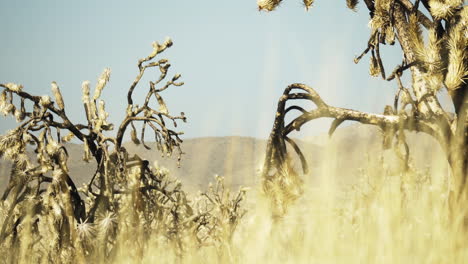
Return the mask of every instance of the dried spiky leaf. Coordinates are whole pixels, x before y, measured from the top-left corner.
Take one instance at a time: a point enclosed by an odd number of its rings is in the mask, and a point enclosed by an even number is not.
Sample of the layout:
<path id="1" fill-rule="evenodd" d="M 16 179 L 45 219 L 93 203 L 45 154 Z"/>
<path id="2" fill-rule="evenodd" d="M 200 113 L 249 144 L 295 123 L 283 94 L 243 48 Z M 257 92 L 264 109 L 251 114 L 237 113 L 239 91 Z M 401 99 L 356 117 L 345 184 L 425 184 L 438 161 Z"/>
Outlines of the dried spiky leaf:
<path id="1" fill-rule="evenodd" d="M 374 2 L 375 12 L 380 13 L 387 13 L 390 11 L 391 5 L 394 2 L 390 0 L 375 0 Z"/>
<path id="2" fill-rule="evenodd" d="M 272 11 L 277 8 L 282 1 L 283 0 L 257 0 L 258 9 L 261 11 L 261 10 Z"/>
<path id="3" fill-rule="evenodd" d="M 22 153 L 19 153 L 16 157 L 15 161 L 17 166 L 20 167 L 26 167 L 30 166 L 30 163 L 29 158 L 26 154 Z"/>
<path id="4" fill-rule="evenodd" d="M 378 64 L 377 59 L 376 60 L 375 56 L 371 56 L 370 61 L 369 74 L 374 77 L 378 77 L 380 74 L 380 68 Z"/>
<path id="5" fill-rule="evenodd" d="M 463 4 L 463 0 L 448 0 L 444 1 L 436 0 L 430 0 L 429 2 L 431 14 L 436 18 L 439 19 L 448 19 L 454 15 L 457 8 L 458 8 Z"/>
<path id="6" fill-rule="evenodd" d="M 307 11 L 311 8 L 314 2 L 314 0 L 303 0 L 303 3 Z"/>
<path id="7" fill-rule="evenodd" d="M 105 68 L 103 72 L 99 78 L 98 81 L 93 98 L 93 100 L 97 100 L 101 95 L 103 89 L 109 80 L 111 71 L 110 70 L 109 68 Z"/>
<path id="8" fill-rule="evenodd" d="M 99 224 L 100 230 L 104 231 L 104 233 L 106 233 L 110 231 L 117 223 L 117 219 L 115 215 L 111 212 L 106 212 L 104 216 L 100 219 Z"/>
<path id="9" fill-rule="evenodd" d="M 60 147 L 58 143 L 50 137 L 46 146 L 46 152 L 50 155 L 48 156 L 53 156 L 59 149 Z"/>
<path id="10" fill-rule="evenodd" d="M 89 89 L 90 82 L 88 81 L 84 81 L 82 84 L 82 100 L 85 104 L 89 102 L 90 98 L 90 87 Z"/>
<path id="11" fill-rule="evenodd" d="M 97 109 L 96 104 L 94 100 L 91 100 L 88 105 L 89 111 L 89 118 L 92 120 L 96 120 L 97 118 Z"/>
<path id="12" fill-rule="evenodd" d="M 448 40 L 449 54 L 449 61 L 447 69 L 447 74 L 445 80 L 446 87 L 450 90 L 454 90 L 459 88 L 462 83 L 466 82 L 466 76 L 468 76 L 467 53 L 466 48 L 468 45 L 468 38 L 466 35 L 466 28 L 459 24 L 450 31 Z"/>
<path id="13" fill-rule="evenodd" d="M 2 104 L 6 103 L 7 98 L 7 94 L 6 90 L 3 90 L 1 94 L 0 95 L 0 104 Z"/>
<path id="14" fill-rule="evenodd" d="M 387 26 L 385 29 L 385 39 L 388 44 L 393 45 L 394 45 L 395 41 L 395 35 L 394 30 L 392 26 Z"/>
<path id="15" fill-rule="evenodd" d="M 383 14 L 381 14 L 377 12 L 371 20 L 369 21 L 368 26 L 373 30 L 378 30 L 378 29 L 386 27 L 388 24 L 389 26 L 389 20 L 387 16 Z"/>
<path id="16" fill-rule="evenodd" d="M 23 86 L 18 84 L 12 83 L 6 83 L 5 86 L 6 86 L 8 90 L 15 92 L 21 92 L 23 88 Z"/>
<path id="17" fill-rule="evenodd" d="M 156 41 L 152 43 L 153 49 L 152 53 L 145 59 L 148 60 L 152 59 L 158 54 L 162 52 L 173 45 L 172 39 L 170 37 L 166 37 L 166 38 L 163 44 L 160 44 L 157 42 Z M 159 62 L 160 64 L 165 63 L 164 60 L 160 60 Z"/>
<path id="18" fill-rule="evenodd" d="M 468 23 L 468 5 L 464 5 L 459 14 L 461 19 L 461 23 L 465 24 L 465 27 Z M 468 35 L 468 31 L 464 31 L 467 33 Z M 466 34 L 465 35 L 466 37 Z"/>
<path id="19" fill-rule="evenodd" d="M 87 239 L 91 237 L 94 233 L 94 229 L 92 224 L 85 221 L 78 223 L 76 229 L 80 239 Z"/>
<path id="20" fill-rule="evenodd" d="M 165 45 L 167 49 L 168 48 L 172 46 L 173 44 L 173 42 L 171 38 L 170 37 L 166 37 L 164 43 L 164 47 Z"/>
<path id="21" fill-rule="evenodd" d="M 176 73 L 172 79 L 172 82 L 174 82 L 178 80 L 181 76 L 181 74 L 177 73 L 177 75 Z"/>
<path id="22" fill-rule="evenodd" d="M 442 41 L 438 39 L 437 34 L 435 29 L 430 29 L 428 33 L 429 38 L 428 40 L 428 44 L 424 50 L 423 57 L 424 63 L 429 72 L 433 74 L 436 74 L 441 72 L 443 64 L 441 55 L 442 51 L 441 52 Z"/>
<path id="23" fill-rule="evenodd" d="M 15 112 L 16 109 L 14 105 L 13 104 L 5 103 L 7 104 L 3 104 L 0 108 L 1 108 L 0 110 L 3 116 L 6 116 Z"/>
<path id="24" fill-rule="evenodd" d="M 346 0 L 347 6 L 350 9 L 354 11 L 357 11 L 356 6 L 357 8 L 357 4 L 360 2 L 357 0 Z"/>
<path id="25" fill-rule="evenodd" d="M 99 101 L 98 114 L 98 118 L 103 121 L 105 121 L 109 115 L 105 110 L 105 102 L 102 100 Z"/>
<path id="26" fill-rule="evenodd" d="M 416 15 L 414 14 L 410 14 L 409 17 L 409 23 L 408 32 L 410 37 L 409 39 L 415 51 L 416 59 L 418 63 L 423 63 L 424 59 L 425 50 L 425 46 L 423 41 L 422 32 L 421 28 Z"/>
<path id="27" fill-rule="evenodd" d="M 131 134 L 131 139 L 134 144 L 139 145 L 141 143 L 137 136 L 137 133 L 135 128 L 133 127 L 130 134 Z"/>
<path id="28" fill-rule="evenodd" d="M 45 95 L 41 96 L 40 100 L 40 104 L 45 107 L 47 107 L 51 105 L 51 100 L 49 96 Z"/>
<path id="29" fill-rule="evenodd" d="M 58 86 L 56 82 L 55 81 L 51 83 L 51 89 L 53 93 L 56 100 L 57 106 L 58 104 L 59 109 L 63 110 L 65 107 L 62 95 Z"/>
<path id="30" fill-rule="evenodd" d="M 83 155 L 83 159 L 85 162 L 89 162 L 91 159 L 91 152 L 89 148 L 88 140 L 85 137 L 83 140 L 83 146 L 84 150 Z"/>
<path id="31" fill-rule="evenodd" d="M 64 142 L 68 142 L 72 139 L 73 139 L 75 135 L 74 134 L 73 132 L 69 132 L 66 136 L 62 137 L 61 141 L 62 140 Z"/>

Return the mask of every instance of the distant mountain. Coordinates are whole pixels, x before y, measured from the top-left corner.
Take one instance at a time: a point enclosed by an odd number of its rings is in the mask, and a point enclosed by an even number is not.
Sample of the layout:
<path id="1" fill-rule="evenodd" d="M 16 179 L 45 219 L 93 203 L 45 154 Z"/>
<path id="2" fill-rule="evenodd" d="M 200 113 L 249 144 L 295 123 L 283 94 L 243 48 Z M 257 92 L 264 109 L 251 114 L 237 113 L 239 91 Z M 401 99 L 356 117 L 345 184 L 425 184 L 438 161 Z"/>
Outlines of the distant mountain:
<path id="1" fill-rule="evenodd" d="M 378 170 L 382 157 L 385 169 L 396 172 L 399 160 L 392 149 L 388 150 L 383 150 L 382 143 L 382 135 L 380 130 L 374 126 L 368 125 L 355 124 L 337 129 L 330 139 L 327 134 L 306 138 L 306 142 L 314 142 L 323 147 L 325 156 L 319 168 L 324 169 L 324 171 L 316 173 L 333 175 L 341 181 L 346 183 L 350 180 L 355 180 L 358 175 L 362 174 L 361 170 L 372 164 L 374 168 Z M 411 165 L 420 170 L 428 170 L 437 175 L 445 175 L 448 171 L 448 165 L 445 159 L 445 156 L 439 144 L 429 135 L 422 133 L 407 132 L 406 136 L 410 151 L 410 157 Z"/>
<path id="2" fill-rule="evenodd" d="M 159 166 L 169 169 L 171 175 L 181 180 L 187 188 L 194 190 L 205 189 L 208 183 L 214 180 L 215 175 L 224 176 L 227 184 L 233 188 L 237 188 L 242 185 L 245 186 L 253 186 L 259 179 L 258 174 L 262 164 L 266 145 L 266 140 L 262 140 L 248 137 L 213 137 L 189 139 L 185 140 L 182 147 L 184 153 L 179 168 L 177 165 L 177 160 L 175 155 L 172 157 L 164 157 L 157 151 L 155 147 L 150 150 L 145 149 L 142 145 L 138 146 L 128 142 L 123 145 L 131 155 L 136 154 L 148 160 L 153 164 L 155 160 Z M 77 144 L 67 144 L 66 147 L 70 156 L 68 163 L 70 174 L 74 181 L 79 186 L 88 181 L 95 171 L 96 167 L 96 162 L 85 163 L 82 159 L 82 146 Z M 10 166 L 8 162 L 0 160 L 0 192 L 7 185 Z M 306 153 L 310 156 L 317 155 L 322 151 L 322 148 L 313 144 L 307 144 L 302 141 L 302 145 L 308 145 Z M 318 164 L 317 162 L 311 161 L 311 164 Z M 154 144 L 149 143 L 150 148 Z"/>
<path id="3" fill-rule="evenodd" d="M 156 161 L 158 165 L 169 169 L 171 175 L 180 179 L 188 190 L 196 190 L 205 189 L 208 183 L 213 180 L 214 175 L 224 176 L 227 184 L 236 189 L 241 185 L 246 186 L 255 186 L 259 181 L 259 170 L 262 166 L 266 144 L 266 140 L 247 137 L 213 137 L 186 139 L 182 145 L 185 155 L 183 155 L 180 168 L 177 167 L 176 157 L 164 157 L 155 149 L 148 150 L 141 146 L 137 146 L 132 143 L 123 144 L 129 153 L 136 154 L 147 159 L 152 163 Z M 334 177 L 345 183 L 352 181 L 361 173 L 360 169 L 370 164 L 376 164 L 382 153 L 386 159 L 387 163 L 392 164 L 395 158 L 391 151 L 382 151 L 382 138 L 378 129 L 371 126 L 355 125 L 338 129 L 331 139 L 324 135 L 297 140 L 312 170 L 305 178 L 311 180 L 322 177 Z M 428 168 L 446 170 L 446 165 L 439 166 L 437 162 L 442 154 L 440 148 L 434 140 L 427 135 L 410 133 L 408 139 L 415 165 L 420 168 Z M 82 146 L 75 144 L 68 144 L 67 147 L 70 157 L 68 164 L 71 176 L 79 187 L 92 176 L 96 168 L 96 164 L 82 161 Z M 3 160 L 0 163 L 0 193 L 8 183 L 9 164 Z"/>

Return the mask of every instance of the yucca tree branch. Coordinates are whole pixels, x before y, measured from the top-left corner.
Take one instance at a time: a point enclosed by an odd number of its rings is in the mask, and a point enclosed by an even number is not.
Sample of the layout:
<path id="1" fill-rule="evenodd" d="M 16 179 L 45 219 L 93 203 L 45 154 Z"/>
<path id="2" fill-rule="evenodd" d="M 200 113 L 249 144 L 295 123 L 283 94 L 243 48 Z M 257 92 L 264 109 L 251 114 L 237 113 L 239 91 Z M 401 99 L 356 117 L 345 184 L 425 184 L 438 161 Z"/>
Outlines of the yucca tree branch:
<path id="1" fill-rule="evenodd" d="M 47 105 L 44 105 L 45 108 L 60 117 L 63 121 L 63 123 L 51 122 L 51 125 L 54 126 L 71 130 L 78 139 L 83 140 L 84 134 L 79 130 L 86 126 L 80 124 L 76 125 L 72 123 L 66 114 L 64 109 L 59 109 L 54 106 L 54 102 L 52 100 L 51 103 Z M 26 92 L 22 91 L 11 91 L 17 95 L 21 98 L 27 99 L 36 104 L 39 105 L 41 101 L 41 96 L 34 96 Z M 7 85 L 0 83 L 0 87 L 8 89 Z"/>
<path id="2" fill-rule="evenodd" d="M 395 137 L 405 144 L 404 131 L 422 132 L 430 135 L 439 142 L 447 157 L 459 198 L 464 191 L 468 200 L 467 182 L 468 172 L 468 99 L 467 91 L 468 57 L 466 28 L 468 23 L 468 8 L 459 1 L 436 1 L 418 0 L 414 1 L 406 0 L 384 1 L 363 0 L 371 15 L 369 23 L 371 30 L 366 49 L 353 61 L 357 63 L 367 54 L 371 54 L 369 71 L 372 76 L 380 76 L 386 81 L 396 80 L 398 87 L 392 107 L 387 105 L 383 114 L 377 114 L 330 106 L 323 101 L 315 90 L 303 84 L 293 84 L 287 87 L 279 100 L 273 128 L 269 138 L 263 170 L 264 185 L 271 189 L 284 188 L 285 178 L 290 170 L 288 149 L 286 143 L 290 144 L 304 164 L 303 154 L 289 136 L 292 131 L 299 130 L 306 122 L 325 117 L 334 119 L 329 131 L 330 136 L 345 121 L 353 121 L 379 127 L 384 133 L 384 146 L 388 148 Z M 387 79 L 380 51 L 380 45 L 394 44 L 397 39 L 403 54 L 403 63 L 395 68 Z M 455 113 L 449 113 L 439 102 L 437 95 L 444 87 L 452 99 Z M 313 102 L 317 108 L 310 110 L 294 105 L 285 108 L 287 101 L 304 100 Z M 400 78 L 406 70 L 411 72 L 411 87 L 405 88 Z M 299 115 L 285 125 L 285 116 L 293 110 L 299 111 Z M 267 6 L 263 9 L 273 11 L 281 1 L 269 1 L 274 6 Z M 351 1 L 346 2 L 350 9 L 355 10 L 358 1 Z M 265 190 L 277 199 L 282 195 L 274 190 Z M 430 18 L 420 10 L 422 5 L 429 11 Z M 428 39 L 424 40 L 422 26 L 428 34 Z M 307 167 L 303 165 L 304 174 Z"/>
<path id="3" fill-rule="evenodd" d="M 157 147 L 164 152 L 171 154 L 174 148 L 178 150 L 178 159 L 180 160 L 182 153 L 180 146 L 182 142 L 179 136 L 183 134 L 182 132 L 177 132 L 165 126 L 167 121 L 172 122 L 175 127 L 177 126 L 177 121 L 181 120 L 185 123 L 186 119 L 183 112 L 178 116 L 170 115 L 166 105 L 160 93 L 172 86 L 182 86 L 184 82 L 177 82 L 181 75 L 176 74 L 160 88 L 156 88 L 156 85 L 160 84 L 167 76 L 168 71 L 171 66 L 166 58 L 158 61 L 152 61 L 157 55 L 173 45 L 172 40 L 167 39 L 163 44 L 153 43 L 153 52 L 148 56 L 139 60 L 137 65 L 139 72 L 129 89 L 127 96 L 127 100 L 128 104 L 125 118 L 121 123 L 117 131 L 116 138 L 116 148 L 119 149 L 122 147 L 123 138 L 130 124 L 132 128 L 131 135 L 132 141 L 137 144 L 143 143 L 145 148 L 149 148 L 145 143 L 145 131 L 147 126 L 153 129 L 155 136 Z M 149 90 L 145 97 L 143 105 L 138 107 L 133 104 L 132 96 L 135 89 L 138 85 L 147 68 L 152 68 L 157 66 L 161 73 L 159 77 L 155 82 L 151 81 Z M 143 128 L 139 140 L 136 134 L 136 129 L 133 122 L 143 122 Z M 158 102 L 159 110 L 150 105 L 153 98 Z"/>
<path id="4" fill-rule="evenodd" d="M 391 115 L 370 113 L 332 106 L 326 104 L 314 89 L 304 84 L 296 83 L 288 86 L 279 101 L 273 128 L 269 138 L 266 157 L 264 165 L 264 177 L 268 177 L 271 169 L 277 162 L 281 163 L 284 162 L 287 155 L 284 140 L 294 146 L 293 147 L 296 153 L 300 156 L 303 168 L 308 167 L 297 148 L 297 145 L 289 138 L 289 134 L 294 131 L 299 131 L 303 125 L 310 121 L 321 118 L 331 118 L 341 123 L 344 121 L 355 121 L 364 124 L 373 125 L 387 131 L 395 131 L 401 128 L 410 131 L 424 132 L 438 139 L 443 149 L 448 151 L 447 146 L 446 136 L 440 128 L 434 125 L 434 121 L 421 116 L 412 116 L 407 114 L 395 115 Z M 298 100 L 296 99 L 310 100 L 316 105 L 315 109 L 308 111 L 295 106 L 285 108 L 286 104 L 289 100 Z M 285 118 L 290 109 L 297 109 L 301 109 L 301 114 L 295 118 L 288 124 L 284 123 Z M 301 90 L 306 93 L 290 93 L 294 90 Z M 332 126 L 332 133 L 336 128 L 336 126 Z M 306 173 L 306 168 L 303 172 Z"/>
<path id="5" fill-rule="evenodd" d="M 420 10 L 416 9 L 418 20 L 426 29 L 432 28 L 434 26 L 434 22 L 431 21 L 427 16 L 423 14 Z M 415 7 L 411 1 L 409 0 L 398 0 L 398 1 L 408 13 L 413 11 Z"/>

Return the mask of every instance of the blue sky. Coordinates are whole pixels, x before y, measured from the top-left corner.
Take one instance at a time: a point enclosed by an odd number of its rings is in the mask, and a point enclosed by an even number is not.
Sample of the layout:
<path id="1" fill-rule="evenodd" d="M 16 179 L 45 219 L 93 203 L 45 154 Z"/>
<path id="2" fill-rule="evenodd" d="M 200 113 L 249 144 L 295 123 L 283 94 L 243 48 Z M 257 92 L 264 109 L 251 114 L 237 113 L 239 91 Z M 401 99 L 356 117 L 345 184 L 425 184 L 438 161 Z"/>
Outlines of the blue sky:
<path id="1" fill-rule="evenodd" d="M 125 94 L 137 73 L 136 61 L 151 52 L 151 43 L 156 40 L 162 42 L 167 35 L 173 39 L 175 45 L 161 56 L 171 61 L 173 73 L 181 72 L 185 87 L 175 87 L 163 94 L 170 111 L 174 113 L 184 111 L 188 117 L 188 123 L 181 126 L 186 138 L 235 135 L 267 138 L 271 128 L 277 101 L 283 90 L 289 83 L 302 82 L 315 88 L 329 104 L 367 111 L 382 112 L 384 104 L 392 104 L 396 85 L 368 75 L 368 56 L 356 66 L 352 59 L 364 49 L 369 35 L 368 16 L 363 7 L 356 13 L 346 8 L 345 1 L 316 1 L 315 7 L 306 13 L 300 1 L 286 0 L 278 10 L 270 13 L 258 12 L 255 0 L 210 0 L 196 1 L 182 0 L 122 1 L 90 0 L 74 1 L 53 0 L 31 1 L 0 1 L 2 16 L 0 26 L 0 82 L 14 82 L 23 84 L 26 90 L 36 95 L 50 94 L 50 83 L 55 80 L 61 88 L 70 118 L 81 123 L 84 119 L 81 101 L 81 82 L 89 79 L 93 85 L 105 66 L 112 69 L 111 79 L 103 94 L 111 121 L 117 125 L 125 112 Z M 389 73 L 401 60 L 399 46 L 382 48 L 386 69 Z M 319 121 L 309 124 L 300 136 L 326 131 L 328 122 Z M 136 100 L 142 100 L 149 78 L 140 84 Z M 1 133 L 15 124 L 10 119 L 1 119 Z"/>

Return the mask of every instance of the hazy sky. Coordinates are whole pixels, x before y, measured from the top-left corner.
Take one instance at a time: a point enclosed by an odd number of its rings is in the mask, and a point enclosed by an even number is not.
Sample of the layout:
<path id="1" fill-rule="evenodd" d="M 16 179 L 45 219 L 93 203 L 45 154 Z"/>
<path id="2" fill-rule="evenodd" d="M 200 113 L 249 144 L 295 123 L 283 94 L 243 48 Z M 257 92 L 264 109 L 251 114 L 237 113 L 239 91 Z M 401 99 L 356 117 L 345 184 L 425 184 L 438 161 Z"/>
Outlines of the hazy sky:
<path id="1" fill-rule="evenodd" d="M 363 7 L 356 13 L 346 8 L 345 1 L 318 0 L 313 9 L 306 13 L 299 0 L 287 0 L 277 11 L 270 13 L 258 12 L 255 0 L 214 0 L 192 1 L 187 0 L 113 1 L 96 0 L 64 1 L 0 1 L 2 14 L 0 28 L 0 82 L 15 82 L 23 84 L 26 90 L 36 95 L 50 94 L 50 81 L 56 81 L 62 90 L 71 120 L 84 121 L 81 100 L 81 82 L 89 79 L 93 85 L 105 66 L 112 69 L 111 79 L 103 94 L 111 121 L 118 124 L 125 110 L 127 89 L 137 74 L 136 61 L 152 52 L 151 43 L 156 40 L 161 41 L 168 35 L 173 39 L 175 45 L 161 56 L 170 60 L 173 66 L 171 73 L 181 73 L 186 86 L 173 88 L 162 94 L 172 113 L 186 112 L 189 122 L 179 127 L 190 137 L 238 135 L 266 138 L 271 128 L 278 98 L 289 83 L 302 82 L 315 88 L 329 104 L 362 110 L 382 112 L 384 104 L 392 104 L 396 84 L 368 76 L 368 56 L 356 66 L 352 59 L 364 49 L 369 35 L 368 16 Z M 402 60 L 398 46 L 381 49 L 388 73 Z M 308 125 L 308 133 L 326 130 L 326 123 L 318 121 Z M 15 124 L 12 120 L 1 119 L 1 133 Z M 149 79 L 139 85 L 137 101 L 143 96 Z"/>

